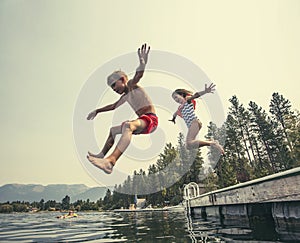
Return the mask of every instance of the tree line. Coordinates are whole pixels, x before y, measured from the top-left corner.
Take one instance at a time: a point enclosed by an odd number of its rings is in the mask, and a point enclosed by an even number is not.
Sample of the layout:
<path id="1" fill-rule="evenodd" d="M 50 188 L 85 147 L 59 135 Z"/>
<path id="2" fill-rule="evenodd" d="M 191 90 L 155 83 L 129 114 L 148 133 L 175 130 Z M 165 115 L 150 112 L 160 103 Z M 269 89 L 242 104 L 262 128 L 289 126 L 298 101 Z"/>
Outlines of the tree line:
<path id="1" fill-rule="evenodd" d="M 292 109 L 290 101 L 278 93 L 273 93 L 269 108 L 269 113 L 252 101 L 251 101 L 246 109 L 239 101 L 235 95 L 230 99 L 231 105 L 225 124 L 221 128 L 217 128 L 212 122 L 209 126 L 209 136 L 214 136 L 224 139 L 226 156 L 221 158 L 217 164 L 216 169 L 217 178 L 216 183 L 220 188 L 232 185 L 238 182 L 243 182 L 297 167 L 300 165 L 300 116 L 298 111 Z M 212 162 L 215 158 L 211 156 Z"/>
<path id="2" fill-rule="evenodd" d="M 60 211 L 74 210 L 78 211 L 99 210 L 103 207 L 103 199 L 101 198 L 95 202 L 88 200 L 90 199 L 84 200 L 78 200 L 72 203 L 70 201 L 71 199 L 67 194 L 62 200 L 61 202 L 57 202 L 56 200 L 49 200 L 45 202 L 43 198 L 39 202 L 33 201 L 35 202 L 16 201 L 10 202 L 0 203 L 0 213 L 23 212 L 48 211 Z"/>

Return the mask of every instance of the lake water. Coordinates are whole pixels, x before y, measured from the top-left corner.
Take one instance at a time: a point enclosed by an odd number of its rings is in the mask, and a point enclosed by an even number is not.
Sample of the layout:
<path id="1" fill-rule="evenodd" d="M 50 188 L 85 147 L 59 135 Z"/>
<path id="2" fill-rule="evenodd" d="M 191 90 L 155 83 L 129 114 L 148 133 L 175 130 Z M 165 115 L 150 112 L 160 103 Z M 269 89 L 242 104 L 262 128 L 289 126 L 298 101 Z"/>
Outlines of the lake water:
<path id="1" fill-rule="evenodd" d="M 119 213 L 113 212 L 78 212 L 79 218 L 63 219 L 57 219 L 56 216 L 60 216 L 62 213 L 54 212 L 26 213 L 0 214 L 0 242 L 263 242 L 251 239 L 251 230 L 233 227 L 234 228 L 221 228 L 217 221 L 205 221 L 201 219 L 192 219 L 186 216 L 185 212 L 174 212 L 166 211 L 164 212 L 123 212 Z M 272 241 L 263 241 L 267 243 Z"/>

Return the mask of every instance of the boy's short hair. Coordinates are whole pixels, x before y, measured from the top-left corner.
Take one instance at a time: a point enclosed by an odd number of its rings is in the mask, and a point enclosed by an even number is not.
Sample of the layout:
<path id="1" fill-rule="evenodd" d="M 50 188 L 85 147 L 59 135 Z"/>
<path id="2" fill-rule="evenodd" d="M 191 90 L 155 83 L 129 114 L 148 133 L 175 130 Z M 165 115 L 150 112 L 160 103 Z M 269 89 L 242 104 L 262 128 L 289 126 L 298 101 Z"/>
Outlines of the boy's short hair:
<path id="1" fill-rule="evenodd" d="M 127 81 L 127 75 L 125 74 L 126 73 L 120 70 L 117 71 L 114 71 L 112 74 L 107 77 L 107 82 L 108 86 L 110 86 L 111 87 L 114 83 L 122 78 L 122 77 L 126 78 Z"/>

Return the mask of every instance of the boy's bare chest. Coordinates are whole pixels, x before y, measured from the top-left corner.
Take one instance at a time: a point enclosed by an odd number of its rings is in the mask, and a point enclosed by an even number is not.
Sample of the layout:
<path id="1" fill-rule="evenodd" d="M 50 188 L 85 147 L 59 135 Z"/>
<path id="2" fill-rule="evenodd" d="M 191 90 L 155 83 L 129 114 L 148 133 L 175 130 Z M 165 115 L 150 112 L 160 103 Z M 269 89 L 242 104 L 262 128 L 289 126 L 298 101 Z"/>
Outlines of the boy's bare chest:
<path id="1" fill-rule="evenodd" d="M 126 95 L 126 100 L 133 108 L 138 109 L 138 107 L 144 106 L 148 106 L 152 104 L 152 103 L 149 97 L 143 88 L 139 87 L 131 90 Z"/>

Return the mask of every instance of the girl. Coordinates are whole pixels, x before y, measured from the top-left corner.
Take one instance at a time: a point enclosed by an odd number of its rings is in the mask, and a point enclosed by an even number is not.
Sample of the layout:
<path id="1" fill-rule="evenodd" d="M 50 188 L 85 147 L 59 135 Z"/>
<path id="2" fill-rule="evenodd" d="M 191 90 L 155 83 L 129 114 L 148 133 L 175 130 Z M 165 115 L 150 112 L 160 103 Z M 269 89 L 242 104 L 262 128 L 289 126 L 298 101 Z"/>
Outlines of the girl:
<path id="1" fill-rule="evenodd" d="M 195 139 L 201 128 L 202 124 L 197 117 L 194 111 L 195 107 L 195 103 L 194 99 L 198 98 L 203 95 L 209 93 L 213 93 L 215 86 L 212 82 L 208 88 L 205 83 L 205 87 L 204 91 L 197 92 L 193 95 L 190 91 L 183 89 L 178 89 L 173 92 L 172 97 L 177 103 L 181 104 L 178 109 L 173 115 L 173 118 L 168 121 L 172 121 L 175 125 L 175 120 L 177 115 L 183 118 L 188 128 L 188 131 L 186 139 L 186 143 L 187 149 L 191 149 L 206 146 L 212 146 L 218 149 L 222 155 L 224 152 L 223 147 L 216 141 L 201 141 Z"/>

